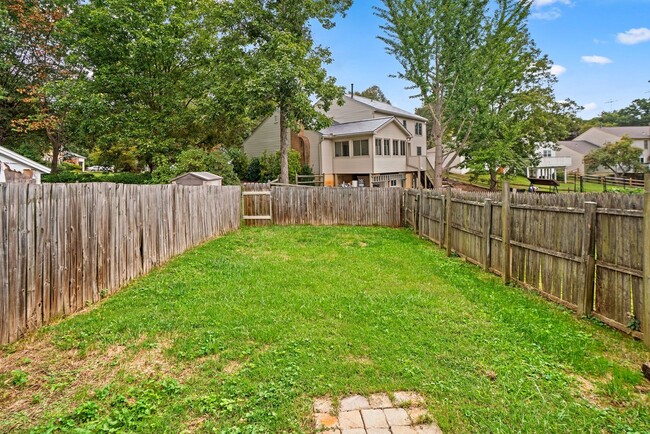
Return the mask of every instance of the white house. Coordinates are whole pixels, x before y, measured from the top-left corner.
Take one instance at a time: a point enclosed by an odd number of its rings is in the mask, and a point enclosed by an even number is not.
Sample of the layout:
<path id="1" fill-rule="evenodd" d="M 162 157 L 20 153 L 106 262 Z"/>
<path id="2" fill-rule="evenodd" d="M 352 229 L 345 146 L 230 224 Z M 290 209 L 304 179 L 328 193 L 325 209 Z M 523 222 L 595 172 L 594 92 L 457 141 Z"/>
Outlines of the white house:
<path id="1" fill-rule="evenodd" d="M 336 186 L 355 181 L 366 186 L 399 186 L 410 187 L 416 185 L 417 174 L 426 173 L 426 118 L 388 104 L 357 96 L 344 96 L 342 105 L 335 104 L 325 112 L 320 103 L 316 102 L 316 108 L 321 110 L 335 122 L 331 127 L 318 131 L 303 131 L 291 134 L 291 148 L 299 152 L 302 164 L 309 164 L 314 172 L 323 176 L 324 186 Z M 260 124 L 244 142 L 243 149 L 250 157 L 258 157 L 264 152 L 278 152 L 280 139 L 279 111 Z"/>
<path id="2" fill-rule="evenodd" d="M 190 186 L 221 186 L 222 184 L 223 177 L 209 172 L 189 172 L 172 179 L 170 182 L 172 184 Z"/>
<path id="3" fill-rule="evenodd" d="M 0 183 L 30 183 L 41 184 L 41 173 L 49 174 L 51 170 L 47 167 L 21 155 L 4 147 L 0 146 Z"/>

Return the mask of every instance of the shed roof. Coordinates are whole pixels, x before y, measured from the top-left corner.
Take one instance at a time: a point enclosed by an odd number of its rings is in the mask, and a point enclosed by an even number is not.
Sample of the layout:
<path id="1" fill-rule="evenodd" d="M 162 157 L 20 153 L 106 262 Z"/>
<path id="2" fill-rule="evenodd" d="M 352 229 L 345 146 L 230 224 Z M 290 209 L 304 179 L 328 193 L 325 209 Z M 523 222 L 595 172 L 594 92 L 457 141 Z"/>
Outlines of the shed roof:
<path id="1" fill-rule="evenodd" d="M 407 137 L 412 137 L 409 131 L 404 128 L 402 124 L 397 121 L 394 117 L 390 116 L 391 117 L 376 118 L 344 123 L 339 123 L 319 131 L 322 135 L 331 137 L 357 135 L 367 133 L 373 133 L 390 123 L 395 122 L 400 127 Z"/>
<path id="2" fill-rule="evenodd" d="M 45 166 L 30 159 L 19 154 L 4 147 L 0 146 L 0 161 L 6 158 L 10 162 L 15 162 L 20 163 L 35 170 L 48 174 L 51 172 L 51 169 Z"/>
<path id="3" fill-rule="evenodd" d="M 189 175 L 192 176 L 199 178 L 205 181 L 210 181 L 222 179 L 224 178 L 220 176 L 209 172 L 188 172 L 172 179 L 171 181 L 174 181 L 187 176 Z"/>

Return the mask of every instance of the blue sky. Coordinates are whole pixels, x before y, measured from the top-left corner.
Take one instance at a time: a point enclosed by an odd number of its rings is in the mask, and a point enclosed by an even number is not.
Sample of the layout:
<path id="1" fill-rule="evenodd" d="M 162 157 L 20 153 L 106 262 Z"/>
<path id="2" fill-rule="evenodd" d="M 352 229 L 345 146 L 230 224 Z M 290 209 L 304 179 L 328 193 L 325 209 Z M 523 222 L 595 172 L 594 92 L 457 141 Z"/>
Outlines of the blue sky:
<path id="1" fill-rule="evenodd" d="M 636 98 L 650 98 L 650 0 L 535 0 L 529 22 L 530 32 L 538 47 L 553 60 L 558 81 L 555 87 L 557 99 L 571 98 L 586 109 L 578 114 L 586 119 L 596 116 L 602 111 L 623 108 Z M 410 110 L 420 105 L 418 100 L 409 97 L 414 92 L 404 89 L 407 83 L 388 76 L 400 70 L 399 64 L 386 53 L 383 43 L 376 38 L 380 33 L 381 20 L 373 14 L 373 7 L 382 3 L 378 0 L 355 0 L 346 17 L 337 19 L 337 25 L 333 30 L 314 29 L 314 35 L 317 42 L 331 49 L 334 62 L 326 67 L 328 72 L 347 88 L 354 82 L 355 90 L 362 90 L 374 84 L 378 84 L 394 105 Z"/>

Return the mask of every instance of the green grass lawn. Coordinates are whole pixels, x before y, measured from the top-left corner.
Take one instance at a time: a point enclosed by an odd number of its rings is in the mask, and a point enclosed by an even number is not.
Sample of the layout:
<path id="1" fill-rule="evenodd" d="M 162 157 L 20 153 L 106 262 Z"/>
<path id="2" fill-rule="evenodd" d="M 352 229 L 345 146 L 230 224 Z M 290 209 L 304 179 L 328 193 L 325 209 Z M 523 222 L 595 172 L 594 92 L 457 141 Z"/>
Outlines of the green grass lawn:
<path id="1" fill-rule="evenodd" d="M 0 350 L 0 431 L 149 432 L 182 432 L 265 433 L 311 431 L 311 404 L 314 397 L 327 395 L 335 399 L 354 393 L 409 390 L 421 392 L 430 411 L 445 433 L 479 432 L 600 433 L 650 432 L 649 386 L 639 369 L 649 354 L 639 342 L 594 322 L 576 319 L 572 313 L 520 288 L 502 286 L 499 279 L 455 258 L 447 259 L 442 251 L 402 229 L 333 227 L 245 228 L 184 254 L 89 311 L 49 326 L 15 345 Z"/>

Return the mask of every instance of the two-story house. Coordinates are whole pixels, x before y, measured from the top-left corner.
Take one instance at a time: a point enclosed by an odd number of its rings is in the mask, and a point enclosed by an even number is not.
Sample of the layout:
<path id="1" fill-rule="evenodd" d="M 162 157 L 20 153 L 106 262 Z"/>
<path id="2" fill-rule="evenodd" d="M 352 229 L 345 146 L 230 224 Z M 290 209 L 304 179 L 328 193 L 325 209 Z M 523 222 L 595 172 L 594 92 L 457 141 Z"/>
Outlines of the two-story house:
<path id="1" fill-rule="evenodd" d="M 558 141 L 556 148 L 550 147 L 543 147 L 538 151 L 541 158 L 540 162 L 536 167 L 527 169 L 528 176 L 555 178 L 558 171 L 563 171 L 566 179 L 566 173 L 574 173 L 585 174 L 585 168 L 583 160 L 586 155 L 592 151 L 600 148 L 609 143 L 614 143 L 626 136 L 632 139 L 632 145 L 642 150 L 640 161 L 645 164 L 650 164 L 650 126 L 627 126 L 623 127 L 593 127 L 576 137 L 570 141 Z M 606 174 L 611 173 L 606 167 L 596 172 Z"/>
<path id="2" fill-rule="evenodd" d="M 291 134 L 291 147 L 300 153 L 303 164 L 309 164 L 315 173 L 323 175 L 323 181 L 325 186 L 336 186 L 355 183 L 367 186 L 398 186 L 411 187 L 417 185 L 418 173 L 423 179 L 426 168 L 426 118 L 388 104 L 357 96 L 344 96 L 343 105 L 334 104 L 325 114 L 333 120 L 333 125 L 320 131 L 303 131 Z M 264 151 L 277 152 L 280 143 L 279 116 L 277 112 L 259 125 L 244 143 L 244 151 L 251 157 L 260 156 Z M 317 101 L 316 108 L 322 107 Z"/>

